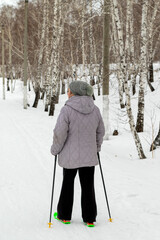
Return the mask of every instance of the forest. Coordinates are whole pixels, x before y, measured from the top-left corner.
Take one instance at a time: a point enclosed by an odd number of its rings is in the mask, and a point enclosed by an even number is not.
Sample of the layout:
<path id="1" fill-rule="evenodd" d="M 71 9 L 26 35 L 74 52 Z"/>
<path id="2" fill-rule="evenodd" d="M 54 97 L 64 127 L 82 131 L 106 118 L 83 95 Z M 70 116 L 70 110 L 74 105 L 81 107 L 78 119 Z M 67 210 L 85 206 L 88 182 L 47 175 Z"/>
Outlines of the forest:
<path id="1" fill-rule="evenodd" d="M 91 85 L 98 89 L 98 95 L 102 94 L 106 96 L 106 92 L 102 91 L 106 86 L 104 70 L 109 62 L 108 79 L 111 78 L 112 74 L 116 77 L 118 85 L 117 91 L 119 95 L 119 103 L 120 109 L 126 109 L 132 134 L 133 134 L 140 158 L 145 158 L 137 132 L 143 132 L 144 126 L 145 90 L 147 85 L 151 92 L 155 90 L 153 85 L 154 79 L 153 63 L 160 61 L 160 28 L 159 24 L 160 18 L 160 0 L 107 0 L 103 1 L 85 0 L 75 1 L 69 0 L 37 0 L 31 1 L 25 0 L 18 3 L 17 7 L 13 7 L 8 5 L 1 7 L 0 12 L 1 31 L 0 44 L 2 47 L 0 54 L 0 73 L 3 78 L 3 99 L 5 99 L 5 91 L 14 91 L 14 85 L 15 79 L 19 79 L 24 82 L 26 89 L 25 98 L 25 108 L 27 108 L 27 92 L 33 88 L 35 94 L 35 98 L 32 107 L 37 108 L 39 100 L 45 101 L 44 109 L 50 116 L 54 115 L 55 106 L 59 101 L 59 94 L 66 94 L 68 84 L 72 81 L 77 80 L 82 80 L 89 81 Z M 138 108 L 136 122 L 133 116 L 133 110 L 131 106 L 131 101 L 136 93 L 138 94 L 137 101 Z M 106 46 L 109 50 L 109 57 L 106 63 L 104 55 L 106 50 Z M 5 89 L 5 77 L 7 82 L 7 89 Z M 105 22 L 105 16 L 108 16 L 108 22 Z M 104 35 L 106 28 L 109 34 Z M 104 44 L 107 37 L 107 42 Z"/>
<path id="2" fill-rule="evenodd" d="M 0 0 L 0 207 L 0 240 L 56 240 L 61 239 L 68 240 L 72 239 L 77 240 L 160 240 L 160 176 L 159 172 L 160 166 L 160 0 Z M 74 200 L 72 216 L 58 217 L 58 211 L 59 199 L 64 181 L 64 175 L 67 180 L 64 202 L 66 210 L 71 209 L 70 203 Z M 75 94 L 71 86 L 80 84 L 89 88 L 91 94 Z M 94 211 L 94 217 L 84 219 L 83 203 L 91 216 Z M 91 210 L 92 202 L 89 194 L 97 204 L 97 208 Z M 70 196 L 70 185 L 75 196 Z M 61 165 L 63 161 L 69 165 Z M 70 224 L 64 224 L 66 219 Z M 86 169 L 85 174 L 80 171 Z M 83 165 L 73 165 L 76 163 Z M 55 152 L 51 151 L 54 147 Z"/>

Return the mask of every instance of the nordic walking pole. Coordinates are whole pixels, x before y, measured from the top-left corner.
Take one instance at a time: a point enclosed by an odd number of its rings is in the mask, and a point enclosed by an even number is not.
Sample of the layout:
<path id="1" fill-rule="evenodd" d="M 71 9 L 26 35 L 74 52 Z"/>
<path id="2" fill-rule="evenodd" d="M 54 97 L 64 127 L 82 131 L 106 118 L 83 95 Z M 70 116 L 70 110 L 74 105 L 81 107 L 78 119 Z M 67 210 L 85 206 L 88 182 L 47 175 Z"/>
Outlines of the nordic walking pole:
<path id="1" fill-rule="evenodd" d="M 53 176 L 52 191 L 51 199 L 50 214 L 49 223 L 48 224 L 50 229 L 52 227 L 50 226 L 54 224 L 51 223 L 52 211 L 53 199 L 54 189 L 55 177 L 56 167 L 57 155 L 55 156 L 54 169 Z"/>
<path id="2" fill-rule="evenodd" d="M 105 184 L 103 174 L 101 165 L 99 152 L 97 152 L 98 159 L 101 173 L 103 185 L 105 194 L 106 201 L 109 215 L 109 221 L 112 222 L 112 220 L 109 206 L 107 195 Z"/>

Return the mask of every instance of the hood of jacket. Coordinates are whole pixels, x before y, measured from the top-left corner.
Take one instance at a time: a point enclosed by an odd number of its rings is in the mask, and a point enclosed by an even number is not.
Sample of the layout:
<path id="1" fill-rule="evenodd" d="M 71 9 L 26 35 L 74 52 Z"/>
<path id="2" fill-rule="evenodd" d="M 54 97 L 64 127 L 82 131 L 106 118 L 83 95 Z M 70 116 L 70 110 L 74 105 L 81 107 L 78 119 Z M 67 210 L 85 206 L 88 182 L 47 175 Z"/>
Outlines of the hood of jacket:
<path id="1" fill-rule="evenodd" d="M 66 105 L 74 109 L 79 112 L 84 114 L 88 114 L 92 112 L 93 111 L 95 106 L 93 100 L 94 99 L 90 96 L 79 96 L 75 95 L 77 96 L 73 96 L 66 101 L 65 105 Z"/>

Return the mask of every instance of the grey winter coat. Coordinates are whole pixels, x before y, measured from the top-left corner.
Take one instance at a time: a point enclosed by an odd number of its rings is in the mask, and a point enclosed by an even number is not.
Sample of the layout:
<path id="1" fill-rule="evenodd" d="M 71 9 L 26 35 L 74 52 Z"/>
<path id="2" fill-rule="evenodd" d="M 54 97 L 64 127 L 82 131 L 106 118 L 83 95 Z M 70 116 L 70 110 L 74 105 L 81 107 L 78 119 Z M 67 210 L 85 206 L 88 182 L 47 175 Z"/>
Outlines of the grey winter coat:
<path id="1" fill-rule="evenodd" d="M 54 129 L 53 143 L 51 147 L 51 152 L 54 156 L 58 154 L 58 162 L 61 167 L 70 169 L 90 166 L 94 166 L 98 164 L 97 156 L 97 152 L 101 151 L 101 145 L 103 141 L 103 137 L 105 133 L 104 124 L 98 107 L 94 103 L 92 97 L 88 96 L 78 96 L 76 95 L 67 100 L 64 107 L 62 107 L 61 111 L 58 117 L 56 125 Z"/>

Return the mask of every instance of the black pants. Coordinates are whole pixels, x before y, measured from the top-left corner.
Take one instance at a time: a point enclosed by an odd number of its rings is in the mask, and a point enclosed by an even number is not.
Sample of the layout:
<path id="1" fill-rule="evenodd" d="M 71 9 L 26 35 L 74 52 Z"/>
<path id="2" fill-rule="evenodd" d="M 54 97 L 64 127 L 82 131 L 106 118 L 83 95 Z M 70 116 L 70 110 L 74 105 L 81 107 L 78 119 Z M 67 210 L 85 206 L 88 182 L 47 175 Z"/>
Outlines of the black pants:
<path id="1" fill-rule="evenodd" d="M 94 182 L 94 173 L 95 167 L 81 167 L 83 168 L 75 169 L 63 169 L 63 180 L 61 192 L 58 204 L 57 210 L 58 214 L 58 218 L 66 220 L 71 220 L 73 203 L 74 193 L 74 180 L 78 170 L 80 180 L 81 188 L 81 200 L 82 214 L 82 218 L 84 222 L 95 222 L 96 220 L 97 213 L 97 209 L 95 197 Z"/>

